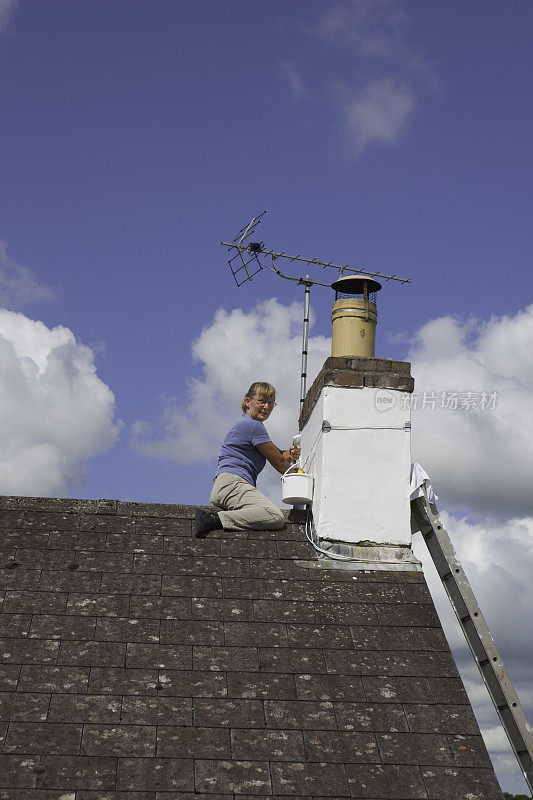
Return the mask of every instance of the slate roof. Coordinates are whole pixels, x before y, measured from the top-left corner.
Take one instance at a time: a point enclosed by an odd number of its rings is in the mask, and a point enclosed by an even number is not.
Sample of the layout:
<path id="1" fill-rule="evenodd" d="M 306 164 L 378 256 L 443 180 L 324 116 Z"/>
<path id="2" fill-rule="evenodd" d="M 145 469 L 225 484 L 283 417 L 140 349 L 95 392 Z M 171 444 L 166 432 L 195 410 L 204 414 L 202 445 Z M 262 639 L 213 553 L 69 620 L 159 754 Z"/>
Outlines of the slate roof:
<path id="1" fill-rule="evenodd" d="M 501 792 L 422 574 L 405 572 L 353 572 L 302 568 L 295 560 L 314 558 L 295 521 L 279 532 L 223 533 L 198 542 L 191 533 L 195 508 L 102 501 L 0 498 L 1 561 L 0 566 L 0 657 L 0 800 L 250 800 L 254 798 L 395 798 L 399 800 L 501 800 Z"/>

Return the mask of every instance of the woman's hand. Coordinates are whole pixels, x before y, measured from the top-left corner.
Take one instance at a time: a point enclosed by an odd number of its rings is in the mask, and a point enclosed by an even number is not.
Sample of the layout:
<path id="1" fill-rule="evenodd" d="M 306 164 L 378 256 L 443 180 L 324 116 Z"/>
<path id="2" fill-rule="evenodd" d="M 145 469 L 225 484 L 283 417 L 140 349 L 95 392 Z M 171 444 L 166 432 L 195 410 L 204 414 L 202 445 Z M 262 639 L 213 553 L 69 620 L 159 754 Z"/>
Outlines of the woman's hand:
<path id="1" fill-rule="evenodd" d="M 299 458 L 301 454 L 301 449 L 302 448 L 297 445 L 293 445 L 289 448 L 288 452 L 293 462 L 297 461 Z"/>

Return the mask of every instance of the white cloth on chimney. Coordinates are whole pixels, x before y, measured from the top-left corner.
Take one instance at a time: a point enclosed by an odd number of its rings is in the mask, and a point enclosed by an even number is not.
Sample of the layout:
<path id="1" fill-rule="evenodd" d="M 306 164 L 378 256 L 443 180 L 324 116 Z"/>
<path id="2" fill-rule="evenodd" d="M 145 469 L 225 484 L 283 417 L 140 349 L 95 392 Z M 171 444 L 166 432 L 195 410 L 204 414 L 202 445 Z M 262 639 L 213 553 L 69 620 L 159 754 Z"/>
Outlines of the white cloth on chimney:
<path id="1" fill-rule="evenodd" d="M 438 497 L 433 490 L 429 476 L 421 466 L 419 463 L 411 463 L 411 469 L 410 486 L 411 490 L 410 499 L 413 500 L 424 495 L 421 487 L 425 488 L 428 499 L 430 503 L 435 503 Z"/>

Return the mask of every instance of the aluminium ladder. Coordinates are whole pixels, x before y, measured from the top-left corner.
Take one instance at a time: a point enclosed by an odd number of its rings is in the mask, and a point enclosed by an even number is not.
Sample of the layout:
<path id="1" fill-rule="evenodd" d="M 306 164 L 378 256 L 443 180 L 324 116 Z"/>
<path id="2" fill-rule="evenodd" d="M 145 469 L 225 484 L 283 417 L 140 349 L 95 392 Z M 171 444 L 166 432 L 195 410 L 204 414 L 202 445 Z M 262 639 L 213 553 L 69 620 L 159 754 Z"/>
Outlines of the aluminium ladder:
<path id="1" fill-rule="evenodd" d="M 412 528 L 421 532 L 464 634 L 517 759 L 529 789 L 533 792 L 533 733 L 483 615 L 435 505 L 429 502 L 425 487 L 421 486 L 424 496 L 411 500 Z"/>

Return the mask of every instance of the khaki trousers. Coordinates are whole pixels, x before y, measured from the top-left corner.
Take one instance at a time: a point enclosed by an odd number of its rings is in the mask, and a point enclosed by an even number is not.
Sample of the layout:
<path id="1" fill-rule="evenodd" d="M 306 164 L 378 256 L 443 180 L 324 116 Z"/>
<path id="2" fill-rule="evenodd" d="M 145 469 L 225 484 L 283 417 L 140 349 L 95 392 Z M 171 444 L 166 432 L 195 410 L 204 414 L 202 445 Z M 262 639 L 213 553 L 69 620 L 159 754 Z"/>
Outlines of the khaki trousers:
<path id="1" fill-rule="evenodd" d="M 243 478 L 231 473 L 221 473 L 215 478 L 209 500 L 210 505 L 214 506 L 217 510 L 224 529 L 229 530 L 278 530 L 284 527 L 285 521 L 282 511 L 264 495 Z"/>

